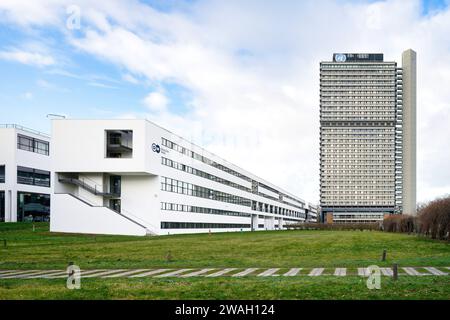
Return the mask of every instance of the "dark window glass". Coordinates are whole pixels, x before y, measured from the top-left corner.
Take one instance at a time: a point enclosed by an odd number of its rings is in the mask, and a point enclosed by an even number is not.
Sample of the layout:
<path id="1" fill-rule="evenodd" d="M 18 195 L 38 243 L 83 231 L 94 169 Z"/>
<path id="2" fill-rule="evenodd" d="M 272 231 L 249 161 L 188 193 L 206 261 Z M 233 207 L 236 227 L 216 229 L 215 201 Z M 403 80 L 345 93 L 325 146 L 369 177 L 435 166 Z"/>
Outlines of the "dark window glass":
<path id="1" fill-rule="evenodd" d="M 5 220 L 5 191 L 0 191 L 0 222 L 4 222 Z"/>
<path id="2" fill-rule="evenodd" d="M 5 166 L 3 165 L 1 166 L 0 167 L 0 183 L 5 183 Z"/>
<path id="3" fill-rule="evenodd" d="M 46 187 L 50 187 L 50 172 L 46 171 L 39 170 L 35 169 L 34 172 L 34 185 Z"/>
<path id="4" fill-rule="evenodd" d="M 24 167 L 19 166 L 17 169 L 17 183 L 22 184 L 33 185 L 45 187 L 50 187 L 50 173 L 51 172 L 42 170 Z"/>
<path id="5" fill-rule="evenodd" d="M 24 150 L 37 153 L 44 155 L 49 155 L 49 142 L 22 135 L 18 135 L 18 149 Z"/>
<path id="6" fill-rule="evenodd" d="M 237 229 L 250 228 L 250 224 L 239 224 L 217 223 L 206 223 L 186 222 L 161 222 L 161 228 L 164 229 L 203 229 L 226 228 L 235 228 Z"/>
<path id="7" fill-rule="evenodd" d="M 23 192 L 17 192 L 17 221 L 49 221 L 50 217 L 50 195 L 46 194 L 33 193 Z"/>

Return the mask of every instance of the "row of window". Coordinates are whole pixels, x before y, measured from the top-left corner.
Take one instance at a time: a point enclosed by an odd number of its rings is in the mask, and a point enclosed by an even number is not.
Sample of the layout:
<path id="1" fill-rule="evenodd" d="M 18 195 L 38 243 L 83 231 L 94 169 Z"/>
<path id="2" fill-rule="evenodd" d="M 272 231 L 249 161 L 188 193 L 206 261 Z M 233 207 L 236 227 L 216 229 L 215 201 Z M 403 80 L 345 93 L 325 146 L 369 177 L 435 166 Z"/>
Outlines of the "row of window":
<path id="1" fill-rule="evenodd" d="M 240 173 L 215 162 L 199 154 L 189 150 L 169 140 L 162 138 L 162 145 L 186 155 L 209 165 L 250 182 L 253 180 L 245 176 Z M 196 169 L 174 161 L 169 159 L 164 158 L 162 164 L 193 174 L 221 183 L 246 191 L 251 191 L 251 190 L 243 186 Z M 270 196 L 263 193 L 258 193 L 260 196 L 271 199 L 275 201 L 280 201 L 286 204 L 292 205 L 297 207 L 302 208 L 303 204 L 298 200 L 286 195 L 282 195 L 282 197 L 285 197 L 301 205 L 294 205 L 290 203 L 286 202 L 281 199 Z M 278 191 L 265 185 L 261 185 L 265 188 L 275 193 L 278 193 Z"/>
<path id="2" fill-rule="evenodd" d="M 394 128 L 340 128 L 324 128 L 323 130 L 327 133 L 332 132 L 330 133 L 334 133 L 329 136 L 336 137 L 345 137 L 349 135 L 349 133 L 352 137 L 354 134 L 362 134 L 360 133 L 373 135 L 374 134 L 390 133 L 394 132 Z"/>
<path id="3" fill-rule="evenodd" d="M 401 71 L 401 68 L 396 68 L 396 64 L 395 62 L 378 64 L 372 62 L 368 63 L 363 63 L 357 62 L 349 63 L 341 64 L 343 63 L 325 62 L 321 62 L 320 67 L 324 69 L 328 68 L 333 69 L 379 69 L 394 68 L 397 70 Z"/>
<path id="4" fill-rule="evenodd" d="M 351 192 L 345 191 L 347 192 L 341 191 L 332 191 L 328 192 L 324 191 L 321 191 L 321 195 L 324 196 L 329 199 L 350 199 L 348 198 L 336 198 L 339 196 L 349 196 L 351 200 L 353 196 L 355 199 L 357 195 L 366 195 L 364 194 L 373 195 L 378 195 L 377 198 L 381 199 L 393 199 L 394 195 L 392 194 L 393 190 L 387 191 L 374 191 L 369 190 L 365 191 L 357 191 Z M 379 197 L 383 195 L 385 196 L 381 197 Z"/>
<path id="5" fill-rule="evenodd" d="M 237 196 L 214 190 L 169 178 L 161 177 L 161 190 L 205 198 L 213 200 L 231 203 L 246 206 L 250 206 L 251 200 Z M 296 211 L 278 207 L 276 206 L 260 203 L 258 207 L 256 205 L 257 201 L 253 201 L 252 209 L 261 211 L 280 214 L 288 216 L 301 217 L 302 213 Z M 188 206 L 176 205 L 177 211 L 194 210 L 203 210 L 201 209 L 193 208 Z M 176 208 L 171 204 L 163 204 L 164 208 Z M 292 203 L 288 205 L 295 206 Z M 175 210 L 173 209 L 164 209 L 167 210 Z M 194 211 L 186 211 L 189 212 L 196 212 Z"/>
<path id="6" fill-rule="evenodd" d="M 399 93 L 394 87 L 391 86 L 387 87 L 371 87 L 373 88 L 362 87 L 359 89 L 353 87 L 351 88 L 335 88 L 335 89 L 328 87 L 320 90 L 322 96 L 345 96 L 350 95 L 355 97 L 360 96 L 371 96 L 374 94 L 378 94 L 382 96 L 394 96 Z"/>
<path id="7" fill-rule="evenodd" d="M 200 161 L 211 166 L 235 176 L 250 182 L 251 180 L 250 178 L 234 170 L 220 164 L 216 162 L 193 151 L 187 149 L 169 140 L 162 138 L 162 145 L 179 152 L 190 157 Z"/>
<path id="8" fill-rule="evenodd" d="M 250 224 L 240 224 L 218 223 L 208 223 L 186 222 L 163 222 L 165 221 L 161 222 L 161 229 L 214 229 L 221 228 L 225 229 L 226 228 L 241 229 L 250 228 Z"/>
<path id="9" fill-rule="evenodd" d="M 386 86 L 374 85 L 372 86 L 353 86 L 350 88 L 344 88 L 340 86 L 333 87 L 329 86 L 324 87 L 319 89 L 321 92 L 328 93 L 328 92 L 333 93 L 337 93 L 356 92 L 360 93 L 371 92 L 376 93 L 393 92 L 397 92 L 396 88 L 392 86 Z M 376 91 L 369 91 L 371 90 L 378 90 Z"/>
<path id="10" fill-rule="evenodd" d="M 250 217 L 251 215 L 247 213 L 231 211 L 215 209 L 195 206 L 186 205 L 171 203 L 161 202 L 161 209 L 163 210 L 183 212 L 201 213 L 206 214 L 224 215 L 229 216 Z"/>
<path id="11" fill-rule="evenodd" d="M 162 157 L 162 164 L 182 171 L 210 180 L 245 191 L 249 192 L 252 191 L 248 188 L 230 181 L 205 172 L 175 161 Z"/>
<path id="12" fill-rule="evenodd" d="M 234 195 L 211 189 L 207 188 L 165 177 L 161 177 L 161 190 L 166 191 L 193 196 L 214 200 L 224 202 L 250 207 L 252 202 L 248 199 Z"/>
<path id="13" fill-rule="evenodd" d="M 376 129 L 372 127 L 394 127 L 394 122 L 385 122 L 375 121 L 369 122 L 361 121 L 345 122 L 321 121 L 321 130 L 328 129 L 325 127 L 329 126 L 333 126 L 334 127 L 338 126 L 343 127 L 359 127 L 368 126 L 373 128 L 369 128 L 370 131 L 371 129 L 374 133 Z M 394 131 L 395 127 L 390 130 Z M 335 129 L 338 130 L 338 128 Z"/>
<path id="14" fill-rule="evenodd" d="M 302 217 L 306 217 L 304 213 L 279 207 L 262 203 L 260 202 L 252 201 L 252 210 L 257 211 L 269 213 L 272 213 L 287 216 L 296 217 L 300 218 Z"/>
<path id="15" fill-rule="evenodd" d="M 395 79 L 395 75 L 380 75 L 372 74 L 374 75 L 361 74 L 341 73 L 337 73 L 335 74 L 321 74 L 320 77 L 321 81 L 323 79 L 327 80 L 328 79 L 352 79 L 377 80 L 375 81 L 384 80 L 388 80 Z"/>
<path id="16" fill-rule="evenodd" d="M 335 120 L 342 120 L 344 116 L 349 119 L 346 121 L 355 120 L 375 120 L 373 119 L 382 120 L 393 120 L 396 114 L 394 110 L 389 110 L 389 108 L 372 109 L 362 110 L 362 108 L 352 108 L 350 109 L 346 107 L 323 107 L 321 113 L 321 120 L 326 120 L 331 121 L 334 119 L 328 119 L 326 118 L 340 117 Z"/>
<path id="17" fill-rule="evenodd" d="M 2 165 L 0 167 L 0 183 L 5 183 L 5 167 L 6 166 Z"/>
<path id="18" fill-rule="evenodd" d="M 323 175 L 324 174 L 334 174 L 338 176 L 341 175 L 345 175 L 349 174 L 353 175 L 370 174 L 394 174 L 394 168 L 393 168 L 389 170 L 376 170 L 368 169 L 366 170 L 359 168 L 356 169 L 352 170 L 325 170 L 327 169 L 322 170 Z"/>
<path id="19" fill-rule="evenodd" d="M 348 136 L 344 137 L 347 139 L 344 139 L 340 137 L 334 137 L 330 135 L 327 135 L 320 140 L 325 143 L 331 142 L 329 143 L 354 143 L 355 145 L 359 145 L 368 143 L 369 141 L 376 144 L 384 142 L 395 142 L 395 140 L 393 134 L 379 134 L 377 135 L 356 135 Z"/>
<path id="20" fill-rule="evenodd" d="M 383 106 L 394 108 L 394 100 L 390 101 L 386 100 L 382 101 L 378 100 L 373 100 L 369 99 L 366 101 L 358 100 L 360 101 L 340 100 L 341 101 L 328 99 L 325 99 L 321 100 L 321 106 L 322 108 L 326 107 L 341 106 L 349 107 L 370 106 L 378 107 Z"/>
<path id="21" fill-rule="evenodd" d="M 396 144 L 394 139 L 390 140 L 385 139 L 381 139 L 377 137 L 372 137 L 371 139 L 367 138 L 360 139 L 338 140 L 325 139 L 321 139 L 321 147 L 326 148 L 367 148 L 367 147 L 382 148 L 386 147 L 388 148 L 401 147 L 400 145 Z"/>
<path id="22" fill-rule="evenodd" d="M 394 165 L 394 164 L 399 165 L 397 160 L 391 159 L 383 159 L 381 160 L 373 159 L 369 156 L 365 159 L 345 159 L 341 158 L 331 159 L 321 159 L 321 167 L 328 166 L 326 165 L 331 163 L 338 164 L 354 164 L 359 166 L 361 164 L 373 165 L 377 165 L 388 167 Z"/>
<path id="23" fill-rule="evenodd" d="M 326 85 L 331 86 L 354 86 L 369 85 L 371 86 L 375 84 L 384 86 L 391 85 L 391 86 L 396 84 L 396 80 L 382 80 L 384 81 L 379 80 L 375 81 L 367 80 L 361 80 L 357 79 L 359 80 L 348 80 L 344 81 L 334 80 L 335 81 L 329 80 L 326 81 L 322 79 L 320 85 L 322 86 Z"/>
<path id="24" fill-rule="evenodd" d="M 394 204 L 390 201 L 342 201 L 338 201 L 334 200 L 336 201 L 324 201 L 320 204 L 323 206 L 394 206 Z"/>
<path id="25" fill-rule="evenodd" d="M 391 153 L 385 154 L 380 154 L 380 150 L 376 150 L 371 154 L 362 154 L 358 155 L 352 154 L 347 154 L 347 152 L 341 155 L 335 155 L 334 153 L 328 154 L 321 154 L 321 157 L 330 158 L 359 158 L 369 160 L 369 159 L 380 158 L 394 158 L 394 157 Z"/>
<path id="26" fill-rule="evenodd" d="M 50 194 L 43 194 L 17 191 L 17 221 L 21 222 L 22 221 L 35 221 L 39 222 L 44 221 L 50 221 Z M 5 213 L 5 191 L 0 191 L 0 222 L 4 222 L 6 220 Z"/>
<path id="27" fill-rule="evenodd" d="M 31 168 L 17 166 L 17 183 L 22 184 L 39 186 L 44 187 L 50 187 L 50 172 L 48 171 Z"/>
<path id="28" fill-rule="evenodd" d="M 348 116 L 342 115 L 344 116 L 330 115 L 322 115 L 320 119 L 323 121 L 362 121 L 366 120 L 369 121 L 380 121 L 393 120 L 395 116 L 386 116 L 382 117 L 374 116 L 364 116 L 352 115 Z"/>
<path id="29" fill-rule="evenodd" d="M 386 101 L 393 102 L 397 99 L 395 99 L 395 95 L 391 94 L 377 95 L 368 95 L 342 94 L 338 95 L 326 94 L 321 94 L 320 100 L 325 102 L 326 101 L 336 101 L 340 102 L 345 101 L 350 101 L 354 100 L 363 101 L 370 101 L 374 100 L 379 101 Z"/>
<path id="30" fill-rule="evenodd" d="M 357 149 L 360 152 L 364 151 L 368 151 L 368 149 L 375 148 L 377 148 L 377 150 L 389 150 L 391 151 L 395 149 L 394 147 L 394 143 L 380 143 L 376 144 L 370 143 L 363 144 L 365 143 L 357 144 L 344 144 L 322 143 L 321 148 L 322 149 L 326 151 L 344 150 L 351 150 L 354 148 L 358 148 L 354 151 L 358 153 Z"/>
<path id="31" fill-rule="evenodd" d="M 18 149 L 29 151 L 48 156 L 49 154 L 49 142 L 30 137 L 23 135 L 19 134 L 18 136 L 17 145 Z"/>
<path id="32" fill-rule="evenodd" d="M 366 112 L 371 111 L 388 111 L 395 112 L 394 108 L 393 107 L 389 105 L 385 106 L 379 106 L 375 107 L 369 106 L 355 105 L 350 107 L 346 106 L 343 106 L 339 104 L 340 105 L 332 105 L 334 106 L 326 105 L 327 106 L 323 105 L 321 107 L 322 112 L 331 111 L 346 111 L 351 112 L 362 111 Z"/>

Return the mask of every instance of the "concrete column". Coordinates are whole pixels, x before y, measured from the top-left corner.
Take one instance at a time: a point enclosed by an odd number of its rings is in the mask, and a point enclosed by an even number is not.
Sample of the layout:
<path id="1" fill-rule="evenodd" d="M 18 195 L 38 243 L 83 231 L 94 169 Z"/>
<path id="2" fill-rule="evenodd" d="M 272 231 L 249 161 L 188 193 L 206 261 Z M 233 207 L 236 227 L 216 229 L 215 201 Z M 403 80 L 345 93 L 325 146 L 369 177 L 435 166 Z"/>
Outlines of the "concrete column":
<path id="1" fill-rule="evenodd" d="M 253 214 L 252 216 L 251 214 L 251 230 L 253 231 L 258 230 L 258 216 L 257 214 Z"/>
<path id="2" fill-rule="evenodd" d="M 280 217 L 279 219 L 278 217 L 278 223 L 280 231 L 282 228 L 283 230 L 284 223 L 284 219 Z"/>
<path id="3" fill-rule="evenodd" d="M 402 55 L 403 83 L 403 213 L 415 215 L 416 213 L 416 52 L 411 49 L 407 49 Z"/>
<path id="4" fill-rule="evenodd" d="M 264 219 L 265 229 L 268 230 L 274 230 L 275 222 L 275 217 L 270 217 L 266 216 Z"/>

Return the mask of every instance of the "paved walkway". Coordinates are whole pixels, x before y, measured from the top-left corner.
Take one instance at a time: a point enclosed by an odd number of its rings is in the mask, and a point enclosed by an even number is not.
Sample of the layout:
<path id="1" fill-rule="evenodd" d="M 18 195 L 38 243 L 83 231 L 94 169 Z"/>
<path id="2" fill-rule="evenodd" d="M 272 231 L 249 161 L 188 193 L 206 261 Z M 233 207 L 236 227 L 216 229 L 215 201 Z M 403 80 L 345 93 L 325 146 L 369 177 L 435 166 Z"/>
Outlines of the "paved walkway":
<path id="1" fill-rule="evenodd" d="M 181 278 L 200 277 L 243 277 L 247 276 L 270 277 L 276 276 L 289 277 L 303 276 L 310 277 L 324 276 L 327 275 L 342 277 L 359 275 L 357 276 L 367 277 L 371 274 L 367 268 L 280 268 L 180 268 L 162 269 L 103 269 L 81 270 L 81 278 L 136 278 L 151 277 L 160 278 L 177 277 Z M 67 272 L 64 270 L 0 270 L 0 279 L 34 279 L 38 278 L 53 279 L 67 278 Z M 401 267 L 399 270 L 399 275 L 404 276 L 447 276 L 450 272 L 450 267 Z M 393 269 L 384 267 L 380 269 L 382 276 L 393 276 Z"/>

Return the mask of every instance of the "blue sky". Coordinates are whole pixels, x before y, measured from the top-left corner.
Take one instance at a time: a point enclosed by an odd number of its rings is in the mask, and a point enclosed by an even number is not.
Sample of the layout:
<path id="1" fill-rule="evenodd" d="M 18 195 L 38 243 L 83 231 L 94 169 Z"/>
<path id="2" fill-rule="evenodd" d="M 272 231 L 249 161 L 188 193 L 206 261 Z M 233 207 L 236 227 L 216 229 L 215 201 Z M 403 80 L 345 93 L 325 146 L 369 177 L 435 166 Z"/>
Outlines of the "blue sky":
<path id="1" fill-rule="evenodd" d="M 47 0 L 31 1 L 0 1 L 0 123 L 15 123 L 46 132 L 50 132 L 50 122 L 45 116 L 51 112 L 74 118 L 148 118 L 261 176 L 313 202 L 318 198 L 318 63 L 331 57 L 332 53 L 342 51 L 384 52 L 386 59 L 400 61 L 402 50 L 412 47 L 418 52 L 420 83 L 419 103 L 424 107 L 420 110 L 419 141 L 420 161 L 428 165 L 419 166 L 419 200 L 430 199 L 450 189 L 450 174 L 434 174 L 450 161 L 450 152 L 442 152 L 448 146 L 428 143 L 435 135 L 450 136 L 446 124 L 434 123 L 445 113 L 449 115 L 450 59 L 450 23 L 449 2 L 444 0 L 334 1 L 265 1 L 263 7 L 258 0 L 238 1 L 177 1 L 173 0 L 131 1 L 116 0 L 92 2 L 85 0 L 56 2 Z M 80 11 L 80 29 L 67 29 L 67 21 L 70 17 L 66 10 L 74 3 Z M 437 60 L 441 65 L 438 71 L 431 72 Z M 279 153 L 268 152 L 275 144 Z M 278 165 L 281 160 L 285 165 L 280 169 Z"/>
<path id="2" fill-rule="evenodd" d="M 54 27 L 41 27 L 31 31 L 4 20 L 0 25 L 0 50 L 21 47 L 23 43 L 44 40 L 61 58 L 62 62 L 58 65 L 44 68 L 25 64 L 15 61 L 0 59 L 0 107 L 3 112 L 0 122 L 11 123 L 18 123 L 44 131 L 50 131 L 50 125 L 46 118 L 47 113 L 56 113 L 76 117 L 107 118 L 134 112 L 143 113 L 147 111 L 141 100 L 155 87 L 163 87 L 170 97 L 170 110 L 177 114 L 183 114 L 189 111 L 189 101 L 191 97 L 189 89 L 177 84 L 165 81 L 155 84 L 139 79 L 139 83 L 134 83 L 124 80 L 124 74 L 128 74 L 126 70 L 116 65 L 89 54 L 75 50 L 71 45 L 66 43 L 65 36 Z M 195 1 L 154 0 L 141 2 L 160 11 L 167 12 L 181 11 L 189 13 L 189 6 L 193 5 Z M 449 2 L 445 0 L 422 0 L 421 5 L 421 15 L 433 14 L 447 8 Z M 251 55 L 250 51 L 242 49 L 237 51 L 242 54 Z M 65 71 L 65 75 L 58 71 Z M 366 1 L 372 3 L 378 1 Z M 76 76 L 72 78 L 69 74 Z"/>

